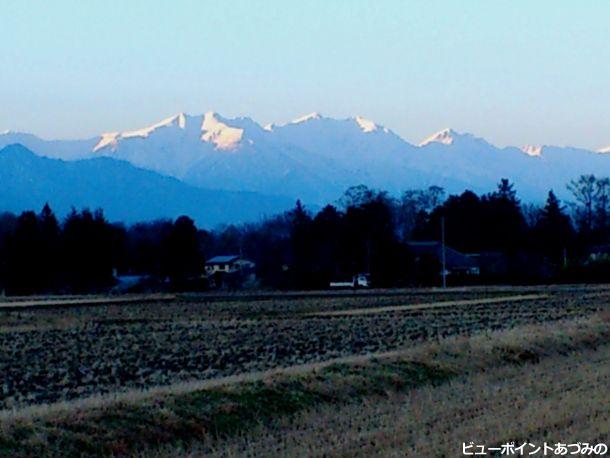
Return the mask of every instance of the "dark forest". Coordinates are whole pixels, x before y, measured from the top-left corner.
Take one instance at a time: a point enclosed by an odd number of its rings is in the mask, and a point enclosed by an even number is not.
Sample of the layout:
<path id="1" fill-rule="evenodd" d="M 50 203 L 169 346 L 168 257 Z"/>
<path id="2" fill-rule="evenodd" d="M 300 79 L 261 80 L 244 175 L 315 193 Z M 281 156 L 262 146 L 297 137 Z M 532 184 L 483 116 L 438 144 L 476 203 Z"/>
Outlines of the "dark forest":
<path id="1" fill-rule="evenodd" d="M 198 229 L 188 215 L 172 220 L 145 222 L 128 226 L 107 221 L 102 210 L 74 210 L 60 222 L 48 205 L 38 212 L 26 211 L 19 215 L 0 213 L 0 290 L 6 294 L 89 293 L 110 291 L 119 275 L 145 276 L 149 290 L 206 290 L 204 267 L 206 258 L 221 254 L 240 254 L 256 263 L 257 288 L 302 289 L 326 288 L 333 279 L 347 278 L 359 272 L 369 273 L 374 287 L 439 286 L 441 267 L 437 258 L 416 255 L 409 244 L 414 241 L 439 241 L 444 220 L 447 247 L 479 260 L 481 267 L 477 276 L 449 275 L 449 285 L 498 283 L 517 284 L 608 281 L 610 262 L 602 254 L 610 237 L 610 181 L 592 176 L 584 176 L 567 184 L 576 202 L 565 206 L 550 190 L 543 207 L 520 203 L 516 188 L 504 178 L 495 190 L 481 196 L 469 191 L 447 197 L 440 187 L 406 191 L 398 199 L 382 191 L 359 186 L 348 189 L 337 203 L 313 213 L 298 201 L 292 210 L 257 223 L 225 226 L 209 231 Z"/>

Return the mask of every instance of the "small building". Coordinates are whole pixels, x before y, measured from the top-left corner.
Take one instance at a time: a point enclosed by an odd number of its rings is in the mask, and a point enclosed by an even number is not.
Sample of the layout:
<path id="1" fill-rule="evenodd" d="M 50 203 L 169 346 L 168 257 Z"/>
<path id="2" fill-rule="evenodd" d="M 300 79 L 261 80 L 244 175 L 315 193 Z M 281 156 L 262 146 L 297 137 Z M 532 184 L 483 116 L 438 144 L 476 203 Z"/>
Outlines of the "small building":
<path id="1" fill-rule="evenodd" d="M 211 288 L 238 288 L 253 284 L 256 280 L 255 270 L 256 264 L 253 262 L 244 258 L 239 255 L 219 255 L 211 258 L 205 264 L 205 272 Z"/>
<path id="2" fill-rule="evenodd" d="M 465 254 L 445 245 L 445 265 L 448 274 L 471 276 L 478 276 L 480 273 L 480 267 L 476 256 Z M 442 244 L 438 241 L 413 241 L 407 243 L 407 247 L 414 257 L 416 264 L 427 259 L 432 260 L 440 264 L 442 263 Z"/>
<path id="3" fill-rule="evenodd" d="M 213 274 L 217 272 L 230 273 L 247 270 L 255 268 L 255 263 L 246 259 L 245 259 L 238 255 L 219 255 L 221 256 L 216 256 L 208 260 L 205 265 L 206 274 Z"/>

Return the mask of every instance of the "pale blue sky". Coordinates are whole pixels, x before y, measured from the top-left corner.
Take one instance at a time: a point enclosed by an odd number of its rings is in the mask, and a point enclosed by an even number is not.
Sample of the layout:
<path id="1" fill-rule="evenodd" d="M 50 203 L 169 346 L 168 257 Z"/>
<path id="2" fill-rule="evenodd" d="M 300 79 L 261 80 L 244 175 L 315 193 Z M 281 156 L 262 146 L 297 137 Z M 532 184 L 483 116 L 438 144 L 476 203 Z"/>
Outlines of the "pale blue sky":
<path id="1" fill-rule="evenodd" d="M 369 0 L 249 1 L 3 0 L 0 6 L 0 128 L 34 132 L 48 138 L 90 137 L 100 132 L 142 127 L 180 111 L 195 114 L 213 110 L 227 116 L 249 115 L 261 123 L 286 121 L 314 110 L 328 116 L 344 117 L 360 114 L 392 129 L 413 143 L 443 127 L 472 132 L 497 144 L 565 144 L 594 148 L 610 145 L 610 1 L 493 1 Z"/>

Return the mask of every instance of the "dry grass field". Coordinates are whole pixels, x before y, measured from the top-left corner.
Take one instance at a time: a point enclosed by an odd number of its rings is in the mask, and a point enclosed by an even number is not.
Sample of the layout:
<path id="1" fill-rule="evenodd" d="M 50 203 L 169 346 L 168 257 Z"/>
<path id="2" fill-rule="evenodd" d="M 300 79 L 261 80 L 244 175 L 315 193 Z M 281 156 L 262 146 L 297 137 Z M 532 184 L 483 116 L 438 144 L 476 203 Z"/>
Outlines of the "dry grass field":
<path id="1" fill-rule="evenodd" d="M 610 348 L 605 346 L 594 350 L 581 350 L 565 355 L 552 356 L 533 366 L 513 365 L 498 368 L 492 372 L 483 372 L 460 377 L 439 386 L 429 385 L 405 393 L 390 391 L 383 395 L 373 395 L 338 408 L 333 405 L 310 409 L 289 419 L 253 429 L 247 433 L 216 444 L 211 441 L 191 445 L 187 452 L 192 456 L 411 456 L 460 456 L 462 442 L 473 440 L 477 444 L 496 446 L 508 442 L 556 443 L 560 441 L 598 443 L 608 440 L 610 432 L 610 375 Z M 188 453 L 183 449 L 168 447 L 149 455 L 169 457 Z"/>
<path id="2" fill-rule="evenodd" d="M 94 299 L 72 298 L 68 304 L 44 298 L 17 306 L 18 299 L 0 305 L 0 456 L 177 456 L 181 455 L 264 456 L 461 456 L 461 443 L 473 440 L 492 445 L 510 440 L 607 441 L 610 421 L 609 287 L 478 288 L 441 291 L 369 291 L 357 293 L 308 293 L 241 295 L 179 295 L 172 297 Z"/>

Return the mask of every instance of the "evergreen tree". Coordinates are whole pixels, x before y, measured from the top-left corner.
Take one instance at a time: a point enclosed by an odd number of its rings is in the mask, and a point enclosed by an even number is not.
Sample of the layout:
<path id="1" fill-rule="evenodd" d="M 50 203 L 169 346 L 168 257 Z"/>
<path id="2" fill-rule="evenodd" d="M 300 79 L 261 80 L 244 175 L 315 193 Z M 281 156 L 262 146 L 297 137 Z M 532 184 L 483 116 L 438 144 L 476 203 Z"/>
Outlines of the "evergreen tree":
<path id="1" fill-rule="evenodd" d="M 564 254 L 567 254 L 567 250 L 573 246 L 575 233 L 569 216 L 565 213 L 565 209 L 552 190 L 549 192 L 545 207 L 542 209 L 540 218 L 536 227 L 537 243 L 537 247 L 551 259 L 554 263 L 559 264 L 564 262 Z"/>
<path id="2" fill-rule="evenodd" d="M 163 272 L 170 280 L 175 285 L 179 285 L 187 280 L 199 277 L 203 272 L 205 261 L 199 241 L 198 232 L 193 220 L 186 216 L 180 216 L 174 223 L 168 236 L 165 242 L 165 259 Z"/>
<path id="3" fill-rule="evenodd" d="M 290 225 L 290 244 L 292 281 L 295 287 L 300 288 L 311 288 L 317 283 L 314 268 L 315 244 L 312 231 L 312 221 L 311 217 L 302 204 L 300 200 L 297 200 L 295 208 L 289 212 L 288 217 Z"/>
<path id="4" fill-rule="evenodd" d="M 506 253 L 514 254 L 515 252 L 523 249 L 524 245 L 527 227 L 513 184 L 506 179 L 502 179 L 495 192 L 485 197 L 482 201 L 485 208 L 484 224 L 486 229 L 485 234 L 488 241 L 488 246 Z"/>
<path id="5" fill-rule="evenodd" d="M 445 217 L 446 242 L 451 247 L 467 253 L 474 253 L 493 248 L 489 238 L 489 232 L 486 226 L 486 217 L 484 205 L 481 199 L 473 191 L 466 191 L 459 195 L 451 195 L 442 205 L 435 208 L 421 229 L 415 229 L 419 240 L 425 240 L 440 241 L 441 218 Z"/>
<path id="6" fill-rule="evenodd" d="M 400 243 L 397 232 L 395 214 L 396 203 L 384 192 L 375 192 L 358 205 L 347 208 L 344 219 L 344 234 L 343 238 L 346 245 L 345 256 L 348 261 L 348 269 L 354 274 L 361 272 L 370 273 L 372 281 L 377 286 L 388 286 L 404 281 L 405 273 L 408 267 L 409 256 L 404 245 Z"/>
<path id="7" fill-rule="evenodd" d="M 506 201 L 518 205 L 519 201 L 516 196 L 516 191 L 514 190 L 514 186 L 507 178 L 503 178 L 498 185 L 497 190 L 490 196 L 493 198 Z"/>
<path id="8" fill-rule="evenodd" d="M 106 220 L 101 209 L 92 213 L 88 208 L 79 213 L 74 208 L 64 221 L 62 235 L 62 252 L 63 268 L 65 276 L 65 284 L 74 292 L 94 292 L 99 291 L 111 285 L 113 281 L 114 255 L 115 246 L 111 227 Z"/>
<path id="9" fill-rule="evenodd" d="M 312 226 L 312 234 L 313 238 L 316 242 L 316 267 L 320 274 L 323 284 L 326 285 L 333 280 L 339 278 L 349 277 L 350 273 L 344 262 L 346 255 L 347 248 L 343 241 L 343 215 L 333 205 L 327 205 L 315 216 Z"/>
<path id="10" fill-rule="evenodd" d="M 9 237 L 7 245 L 7 291 L 11 294 L 32 294 L 41 292 L 44 285 L 44 270 L 41 264 L 41 256 L 43 252 L 43 246 L 39 222 L 36 214 L 31 211 L 25 211 L 17 219 L 14 233 Z"/>
<path id="11" fill-rule="evenodd" d="M 60 280 L 59 273 L 57 268 L 61 254 L 60 239 L 60 227 L 57 219 L 50 207 L 46 202 L 38 217 L 41 236 L 41 250 L 39 262 L 44 275 L 42 283 L 42 288 L 48 292 L 57 288 Z"/>
<path id="12" fill-rule="evenodd" d="M 0 295 L 6 293 L 9 270 L 9 252 L 10 240 L 15 231 L 17 223 L 17 217 L 11 213 L 0 213 Z"/>

